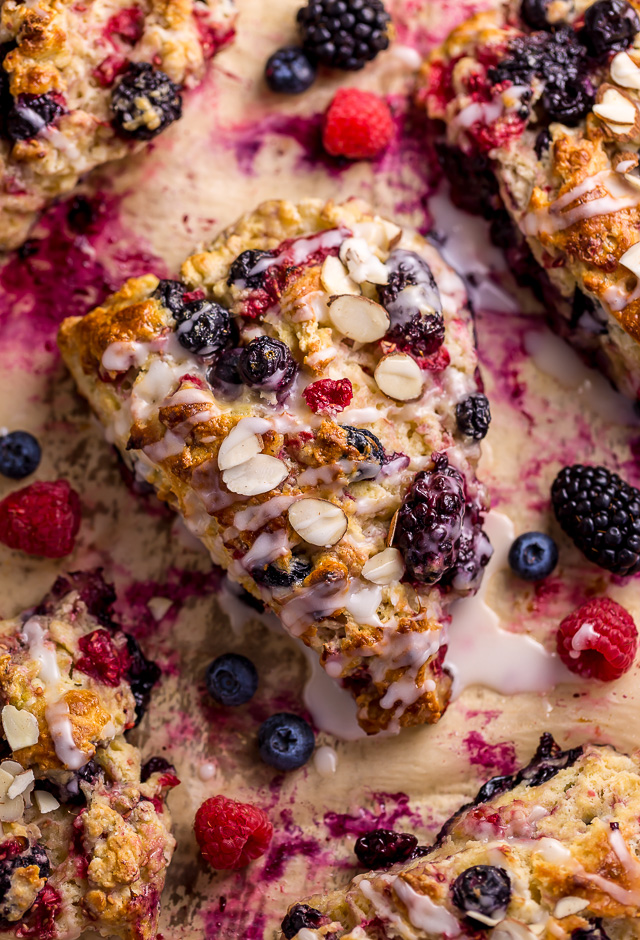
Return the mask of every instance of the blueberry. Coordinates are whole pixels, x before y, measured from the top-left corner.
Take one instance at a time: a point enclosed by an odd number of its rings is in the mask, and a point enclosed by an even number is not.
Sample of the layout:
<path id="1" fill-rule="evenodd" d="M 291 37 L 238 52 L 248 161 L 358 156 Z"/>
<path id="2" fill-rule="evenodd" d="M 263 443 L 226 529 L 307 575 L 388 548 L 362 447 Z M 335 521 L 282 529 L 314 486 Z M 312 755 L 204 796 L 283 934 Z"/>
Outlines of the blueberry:
<path id="1" fill-rule="evenodd" d="M 185 304 L 183 296 L 187 288 L 182 282 L 168 279 L 162 279 L 151 297 L 159 300 L 164 307 L 170 311 L 170 312 L 178 322 L 182 322 L 185 317 Z"/>
<path id="2" fill-rule="evenodd" d="M 257 583 L 271 587 L 289 587 L 304 580 L 312 570 L 312 565 L 306 559 L 292 555 L 289 559 L 280 559 L 261 568 L 254 568 L 251 574 Z"/>
<path id="3" fill-rule="evenodd" d="M 265 69 L 265 81 L 272 92 L 288 94 L 299 94 L 307 90 L 313 83 L 316 77 L 317 67 L 312 63 L 302 48 L 290 46 L 281 49 L 272 54 L 268 60 Z"/>
<path id="4" fill-rule="evenodd" d="M 238 370 L 238 363 L 243 351 L 240 347 L 226 351 L 214 361 L 207 371 L 206 378 L 211 387 L 218 393 L 226 397 L 234 398 L 239 395 L 242 384 L 242 379 Z"/>
<path id="5" fill-rule="evenodd" d="M 238 361 L 238 371 L 244 383 L 251 388 L 273 391 L 284 389 L 292 383 L 296 370 L 296 364 L 287 345 L 279 340 L 266 336 L 260 336 L 249 343 L 244 349 Z"/>
<path id="6" fill-rule="evenodd" d="M 511 898 L 511 885 L 509 877 L 504 869 L 488 865 L 476 865 L 465 870 L 456 878 L 451 890 L 453 904 L 471 918 L 477 913 L 486 918 L 499 919 L 504 917 Z M 486 930 L 488 925 L 474 919 L 474 927 Z"/>
<path id="7" fill-rule="evenodd" d="M 481 393 L 474 393 L 456 405 L 456 418 L 458 428 L 462 434 L 475 440 L 480 440 L 485 437 L 489 429 L 491 418 L 490 406 L 487 397 Z"/>
<path id="8" fill-rule="evenodd" d="M 361 865 L 367 868 L 381 868 L 406 860 L 411 857 L 417 846 L 418 840 L 415 835 L 383 828 L 379 828 L 360 836 L 356 841 L 354 848 L 355 853 Z"/>
<path id="9" fill-rule="evenodd" d="M 556 566 L 558 561 L 558 550 L 555 541 L 545 533 L 533 531 L 525 533 L 516 538 L 510 549 L 508 558 L 511 569 L 519 577 L 528 581 L 539 581 L 549 576 Z"/>
<path id="10" fill-rule="evenodd" d="M 258 684 L 258 673 L 253 663 L 245 656 L 233 653 L 227 653 L 216 658 L 209 666 L 207 670 L 205 680 L 208 692 L 217 703 L 226 706 L 236 706 L 247 703 L 255 694 Z"/>
<path id="11" fill-rule="evenodd" d="M 305 904 L 295 904 L 289 911 L 283 920 L 281 926 L 282 933 L 286 940 L 291 940 L 304 928 L 315 928 L 322 925 L 323 916 L 321 912 Z"/>
<path id="12" fill-rule="evenodd" d="M 170 773 L 175 775 L 176 771 L 174 765 L 170 763 L 167 759 L 161 756 L 153 756 L 141 767 L 141 782 L 146 782 L 153 773 Z"/>
<path id="13" fill-rule="evenodd" d="M 591 109 L 594 103 L 593 87 L 587 76 L 577 76 L 573 78 L 567 78 L 558 83 L 552 82 L 547 83 L 541 99 L 541 104 L 549 120 L 560 122 L 568 126 L 575 126 Z"/>
<path id="14" fill-rule="evenodd" d="M 235 285 L 240 289 L 249 288 L 253 289 L 260 287 L 264 280 L 264 273 L 269 268 L 265 268 L 257 273 L 252 273 L 257 265 L 265 258 L 273 257 L 273 253 L 269 251 L 253 249 L 249 249 L 242 252 L 233 262 L 230 267 L 227 282 L 228 286 Z"/>
<path id="15" fill-rule="evenodd" d="M 16 98 L 6 117 L 5 129 L 7 137 L 13 141 L 32 138 L 53 122 L 63 109 L 53 98 L 46 94 L 37 95 L 23 94 Z"/>
<path id="16" fill-rule="evenodd" d="M 264 762 L 282 771 L 293 770 L 306 764 L 314 750 L 315 742 L 314 734 L 309 724 L 303 719 L 293 714 L 285 713 L 277 713 L 266 720 L 260 727 L 258 733 L 258 744 L 260 756 Z"/>
<path id="17" fill-rule="evenodd" d="M 547 19 L 547 10 L 550 4 L 551 0 L 522 0 L 521 9 L 521 15 L 523 20 L 531 29 L 538 30 L 544 30 L 552 28 Z"/>
<path id="18" fill-rule="evenodd" d="M 126 634 L 129 659 L 128 674 L 127 676 L 135 702 L 135 725 L 137 726 L 142 719 L 147 708 L 153 687 L 158 681 L 161 675 L 161 671 L 157 664 L 147 658 L 142 651 L 136 639 L 132 635 Z"/>
<path id="19" fill-rule="evenodd" d="M 35 437 L 28 432 L 20 431 L 14 431 L 0 437 L 0 474 L 13 479 L 22 479 L 35 471 L 40 463 L 41 455 L 41 448 Z"/>
<path id="20" fill-rule="evenodd" d="M 541 160 L 543 155 L 549 148 L 551 146 L 552 140 L 551 134 L 548 128 L 544 128 L 537 134 L 534 146 L 535 152 L 538 160 Z"/>
<path id="21" fill-rule="evenodd" d="M 347 444 L 358 451 L 362 459 L 358 461 L 358 465 L 355 474 L 351 478 L 351 482 L 367 479 L 373 479 L 377 476 L 386 457 L 384 449 L 378 438 L 370 430 L 349 426 L 342 426 L 347 434 Z"/>
<path id="22" fill-rule="evenodd" d="M 185 318 L 176 331 L 180 343 L 184 348 L 193 353 L 206 358 L 220 351 L 232 341 L 234 330 L 229 312 L 222 306 L 214 302 L 206 300 L 197 300 L 186 304 L 184 308 Z"/>
<path id="23" fill-rule="evenodd" d="M 113 91 L 111 103 L 113 125 L 125 136 L 139 140 L 149 140 L 155 137 L 174 121 L 181 117 L 182 101 L 178 87 L 165 73 L 146 62 L 131 63 Z"/>
<path id="24" fill-rule="evenodd" d="M 640 30 L 640 21 L 634 8 L 625 0 L 598 0 L 587 8 L 584 15 L 584 28 L 580 37 L 584 42 L 589 52 L 596 57 L 601 57 L 613 52 L 625 51 L 631 43 L 635 34 Z"/>

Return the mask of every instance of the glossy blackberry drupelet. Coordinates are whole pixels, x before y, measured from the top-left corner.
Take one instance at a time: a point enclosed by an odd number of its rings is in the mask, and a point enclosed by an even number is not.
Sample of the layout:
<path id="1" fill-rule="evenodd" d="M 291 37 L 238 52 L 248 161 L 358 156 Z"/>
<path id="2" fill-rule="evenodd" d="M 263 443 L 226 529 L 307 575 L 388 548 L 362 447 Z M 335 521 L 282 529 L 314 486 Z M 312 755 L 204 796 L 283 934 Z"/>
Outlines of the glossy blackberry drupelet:
<path id="1" fill-rule="evenodd" d="M 269 391 L 281 391 L 288 387 L 292 382 L 296 372 L 296 364 L 287 345 L 279 340 L 266 336 L 261 336 L 252 340 L 243 350 L 238 360 L 238 371 L 243 382 L 251 388 Z"/>
<path id="2" fill-rule="evenodd" d="M 556 477 L 551 490 L 551 500 L 556 517 L 562 528 L 587 558 L 601 567 L 620 575 L 630 575 L 640 571 L 640 491 L 624 481 L 616 474 L 601 466 L 590 466 L 574 465 L 563 468 Z"/>
<path id="3" fill-rule="evenodd" d="M 378 287 L 379 301 L 389 312 L 391 324 L 386 338 L 396 344 L 399 349 L 417 357 L 426 357 L 437 351 L 445 340 L 445 329 L 439 293 L 431 271 L 425 261 L 414 252 L 403 249 L 397 249 L 391 253 L 385 265 L 389 273 L 388 283 Z"/>
<path id="4" fill-rule="evenodd" d="M 8 111 L 5 121 L 5 134 L 13 142 L 20 140 L 33 138 L 46 127 L 53 123 L 63 110 L 60 104 L 48 94 L 35 95 L 29 94 L 22 94 L 15 99 L 12 106 Z"/>
<path id="5" fill-rule="evenodd" d="M 11 913 L 11 907 L 4 901 L 11 888 L 13 875 L 20 869 L 25 869 L 31 866 L 37 866 L 40 878 L 48 878 L 50 871 L 50 863 L 44 847 L 37 842 L 20 854 L 11 857 L 10 853 L 0 861 L 0 926 L 6 925 L 7 918 Z M 0 844 L 0 853 L 3 848 Z"/>
<path id="6" fill-rule="evenodd" d="M 261 568 L 254 568 L 251 574 L 257 583 L 272 587 L 279 587 L 286 588 L 301 582 L 311 573 L 312 565 L 308 560 L 298 556 L 291 556 L 287 559 L 281 559 L 266 565 Z"/>
<path id="7" fill-rule="evenodd" d="M 258 745 L 260 756 L 264 762 L 281 771 L 287 771 L 296 769 L 306 764 L 314 750 L 315 744 L 314 734 L 309 724 L 299 716 L 288 713 L 277 713 L 266 720 L 260 727 L 258 733 Z"/>
<path id="8" fill-rule="evenodd" d="M 418 840 L 415 835 L 383 828 L 379 828 L 358 837 L 354 847 L 354 851 L 361 865 L 368 869 L 380 869 L 396 863 L 405 861 L 411 857 L 417 846 Z"/>
<path id="9" fill-rule="evenodd" d="M 465 508 L 464 481 L 459 471 L 449 465 L 445 455 L 435 454 L 433 470 L 418 473 L 398 513 L 393 543 L 403 554 L 409 578 L 426 583 L 436 583 L 453 567 L 457 559 Z"/>
<path id="10" fill-rule="evenodd" d="M 370 430 L 347 426 L 342 426 L 347 433 L 347 441 L 348 445 L 355 448 L 360 454 L 362 458 L 352 478 L 352 482 L 367 479 L 374 479 L 378 474 L 385 460 L 386 456 L 383 446 L 377 437 Z"/>
<path id="11" fill-rule="evenodd" d="M 0 474 L 12 479 L 22 479 L 34 472 L 37 468 L 41 459 L 41 449 L 37 440 L 32 434 L 22 431 L 13 431 L 0 437 Z"/>
<path id="12" fill-rule="evenodd" d="M 510 549 L 508 559 L 511 569 L 518 577 L 528 581 L 539 581 L 549 576 L 556 566 L 558 561 L 558 550 L 555 541 L 545 533 L 537 532 L 528 532 L 521 535 L 514 541 Z"/>
<path id="13" fill-rule="evenodd" d="M 456 419 L 458 428 L 462 434 L 475 440 L 482 440 L 488 432 L 491 420 L 490 404 L 488 399 L 483 393 L 476 393 L 459 402 L 456 407 Z"/>
<path id="14" fill-rule="evenodd" d="M 296 46 L 289 46 L 278 50 L 268 58 L 265 68 L 265 80 L 270 90 L 277 93 L 286 94 L 299 94 L 307 90 L 315 81 L 317 70 L 304 50 Z"/>
<path id="15" fill-rule="evenodd" d="M 306 6 L 299 10 L 297 16 L 304 48 L 312 58 L 329 67 L 352 71 L 361 69 L 367 62 L 372 60 L 389 45 L 388 29 L 390 18 L 381 0 L 311 0 Z"/>
<path id="16" fill-rule="evenodd" d="M 562 27 L 552 32 L 538 32 L 512 39 L 508 46 L 508 55 L 489 71 L 488 76 L 493 85 L 508 81 L 516 85 L 530 86 L 535 76 L 545 85 L 539 104 L 535 106 L 541 111 L 540 118 L 545 118 L 547 122 L 560 121 L 572 127 L 589 112 L 595 100 L 595 91 L 588 74 L 590 64 L 587 51 L 572 28 Z M 524 105 L 527 99 L 521 98 Z"/>
<path id="17" fill-rule="evenodd" d="M 474 925 L 487 929 L 488 925 L 474 918 L 475 913 L 485 918 L 498 919 L 504 917 L 511 898 L 511 884 L 508 874 L 504 869 L 489 865 L 477 865 L 463 871 L 456 879 L 452 886 L 451 892 L 453 904 L 473 921 Z"/>
<path id="18" fill-rule="evenodd" d="M 153 774 L 157 772 L 175 774 L 176 772 L 174 765 L 170 763 L 167 759 L 161 756 L 154 756 L 143 764 L 141 770 L 141 781 L 144 782 Z"/>
<path id="19" fill-rule="evenodd" d="M 115 128 L 123 135 L 140 140 L 151 140 L 182 115 L 182 101 L 179 88 L 165 73 L 146 62 L 131 63 L 112 93 L 111 107 L 113 115 L 112 122 Z"/>
<path id="20" fill-rule="evenodd" d="M 241 289 L 248 288 L 255 289 L 262 285 L 267 268 L 257 273 L 252 273 L 254 269 L 262 259 L 273 257 L 273 253 L 269 251 L 253 249 L 247 249 L 240 254 L 233 262 L 230 267 L 227 282 L 229 286 L 234 285 Z"/>
<path id="21" fill-rule="evenodd" d="M 182 322 L 185 317 L 184 311 L 185 307 L 184 295 L 186 291 L 186 287 L 182 282 L 168 279 L 163 279 L 159 283 L 152 296 L 160 301 L 165 308 L 167 308 L 178 322 Z"/>
<path id="22" fill-rule="evenodd" d="M 304 928 L 315 928 L 321 926 L 324 916 L 321 912 L 305 904 L 297 904 L 289 911 L 283 920 L 281 926 L 282 933 L 287 940 L 291 940 Z"/>
<path id="23" fill-rule="evenodd" d="M 604 57 L 612 53 L 626 50 L 632 42 L 636 33 L 640 31 L 640 20 L 636 11 L 626 0 L 598 0 L 585 10 L 583 31 L 581 36 L 591 55 L 598 58 Z"/>
<path id="24" fill-rule="evenodd" d="M 178 339 L 181 345 L 190 352 L 205 358 L 209 357 L 222 350 L 231 342 L 234 336 L 234 326 L 227 309 L 214 302 L 202 299 L 189 302 L 184 307 L 184 318 L 178 327 L 177 332 Z"/>
<path id="25" fill-rule="evenodd" d="M 220 705 L 229 706 L 238 706 L 246 703 L 254 696 L 258 685 L 258 674 L 254 663 L 243 655 L 232 653 L 226 653 L 216 658 L 207 668 L 205 680 L 207 689 L 212 698 Z"/>

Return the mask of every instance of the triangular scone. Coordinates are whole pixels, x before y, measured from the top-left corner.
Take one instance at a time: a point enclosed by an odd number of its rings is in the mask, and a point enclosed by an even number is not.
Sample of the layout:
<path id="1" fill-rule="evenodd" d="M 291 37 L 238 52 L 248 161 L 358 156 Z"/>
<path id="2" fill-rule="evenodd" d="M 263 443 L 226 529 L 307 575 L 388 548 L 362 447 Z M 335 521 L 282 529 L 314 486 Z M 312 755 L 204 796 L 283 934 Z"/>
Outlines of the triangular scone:
<path id="1" fill-rule="evenodd" d="M 112 592 L 97 572 L 82 572 L 60 578 L 41 605 L 11 620 L 0 621 L 0 706 L 2 757 L 0 761 L 0 936 L 70 940 L 89 928 L 106 937 L 118 937 L 124 940 L 151 940 L 155 937 L 161 894 L 175 845 L 165 795 L 179 781 L 168 762 L 158 757 L 141 767 L 140 752 L 125 739 L 124 732 L 133 727 L 158 669 L 144 657 L 134 639 L 121 631 L 111 620 Z"/>
<path id="2" fill-rule="evenodd" d="M 636 756 L 628 757 L 607 746 L 589 746 L 562 751 L 546 733 L 531 763 L 514 776 L 496 777 L 484 785 L 473 802 L 461 808 L 443 827 L 432 849 L 426 855 L 390 869 L 356 876 L 347 888 L 294 905 L 283 923 L 284 936 L 290 940 L 456 940 L 631 940 L 640 936 L 640 852 L 640 767 Z"/>
<path id="3" fill-rule="evenodd" d="M 281 200 L 265 203 L 184 263 L 181 282 L 137 277 L 87 316 L 64 321 L 58 342 L 73 376 L 129 467 L 177 511 L 228 574 L 277 612 L 286 630 L 315 651 L 330 677 L 341 680 L 357 700 L 360 724 L 369 733 L 438 720 L 448 703 L 451 681 L 443 667 L 450 602 L 476 589 L 492 549 L 481 527 L 487 498 L 474 473 L 488 422 L 488 403 L 480 392 L 473 323 L 462 282 L 421 237 L 377 216 L 358 200 L 339 205 L 312 200 L 296 205 Z"/>

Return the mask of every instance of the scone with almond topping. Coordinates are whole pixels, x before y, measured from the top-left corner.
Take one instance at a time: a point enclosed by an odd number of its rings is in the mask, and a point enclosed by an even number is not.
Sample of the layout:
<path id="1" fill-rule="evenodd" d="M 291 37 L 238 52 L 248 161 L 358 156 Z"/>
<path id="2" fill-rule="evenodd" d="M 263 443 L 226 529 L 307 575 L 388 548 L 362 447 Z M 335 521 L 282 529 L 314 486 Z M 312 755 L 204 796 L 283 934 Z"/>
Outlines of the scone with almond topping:
<path id="1" fill-rule="evenodd" d="M 134 640 L 118 629 L 111 619 L 112 592 L 97 572 L 82 572 L 59 579 L 41 605 L 12 620 L 0 621 L 0 712 L 3 752 L 0 764 L 0 937 L 36 937 L 40 940 L 71 940 L 90 927 L 103 936 L 134 940 L 155 938 L 160 897 L 175 844 L 164 796 L 178 781 L 169 763 L 155 758 L 142 768 L 139 751 L 125 740 L 124 732 L 133 727 L 158 672 L 156 666 L 145 659 Z"/>
<path id="2" fill-rule="evenodd" d="M 483 786 L 473 802 L 462 807 L 444 826 L 432 848 L 402 865 L 357 876 L 346 888 L 293 905 L 281 924 L 285 940 L 438 940 L 442 938 L 502 940 L 631 940 L 640 936 L 640 854 L 640 768 L 637 756 L 626 756 L 607 746 L 585 746 L 564 751 L 545 733 L 531 763 L 516 775 L 495 777 Z"/>
<path id="3" fill-rule="evenodd" d="M 439 153 L 457 203 L 490 219 L 495 242 L 505 249 L 513 272 L 543 298 L 555 328 L 627 395 L 636 400 L 640 395 L 640 195 L 640 20 L 637 7 L 623 0 L 568 3 L 527 0 L 474 15 L 454 30 L 425 66 L 420 97 L 439 130 Z"/>
<path id="4" fill-rule="evenodd" d="M 369 733 L 438 720 L 447 705 L 452 679 L 442 668 L 451 601 L 476 589 L 492 549 L 481 527 L 487 497 L 474 472 L 490 418 L 488 401 L 480 389 L 472 320 L 462 282 L 421 237 L 377 216 L 358 200 L 338 205 L 309 200 L 296 205 L 281 200 L 265 203 L 184 263 L 180 281 L 159 281 L 154 275 L 133 279 L 85 318 L 68 318 L 61 327 L 58 344 L 76 382 L 130 468 L 176 510 L 231 577 L 277 612 L 286 630 L 316 652 L 327 673 L 348 688 L 357 701 L 360 725 Z"/>
<path id="5" fill-rule="evenodd" d="M 87 0 L 80 5 L 63 0 L 40 0 L 36 3 L 2 0 L 0 7 L 0 250 L 17 247 L 24 241 L 37 213 L 55 197 L 69 193 L 82 175 L 97 166 L 139 149 L 182 115 L 182 90 L 196 84 L 203 76 L 207 61 L 233 34 L 232 0 Z"/>

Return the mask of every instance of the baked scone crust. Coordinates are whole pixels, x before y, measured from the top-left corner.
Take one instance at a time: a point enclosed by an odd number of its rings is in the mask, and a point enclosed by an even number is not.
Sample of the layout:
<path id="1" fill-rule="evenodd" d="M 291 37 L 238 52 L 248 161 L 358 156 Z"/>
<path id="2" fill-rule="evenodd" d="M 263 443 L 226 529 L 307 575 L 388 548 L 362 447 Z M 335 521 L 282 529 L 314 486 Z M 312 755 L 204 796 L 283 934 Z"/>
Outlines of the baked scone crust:
<path id="1" fill-rule="evenodd" d="M 207 362 L 185 351 L 176 341 L 173 315 L 154 295 L 159 281 L 153 276 L 134 279 L 87 316 L 65 320 L 58 337 L 62 354 L 77 383 L 127 463 L 173 506 L 233 579 L 273 608 L 288 631 L 316 652 L 322 665 L 355 695 L 361 726 L 369 733 L 438 720 L 447 705 L 451 681 L 442 666 L 450 601 L 475 588 L 491 549 L 479 526 L 487 496 L 474 475 L 480 446 L 457 431 L 455 405 L 479 388 L 472 320 L 461 281 L 422 238 L 374 215 L 363 203 L 354 200 L 340 205 L 309 200 L 296 205 L 281 200 L 265 203 L 184 263 L 181 277 L 192 293 L 219 302 L 237 318 L 243 343 L 259 334 L 275 337 L 287 345 L 299 369 L 289 398 L 247 389 L 231 402 L 215 394 L 206 378 Z M 382 394 L 373 377 L 377 362 L 394 344 L 354 343 L 333 328 L 326 306 L 331 294 L 322 284 L 323 256 L 334 254 L 354 233 L 367 242 L 375 263 L 385 262 L 394 245 L 417 253 L 429 266 L 441 293 L 446 332 L 438 361 L 422 364 L 423 391 L 414 402 L 394 401 Z M 380 587 L 362 576 L 363 565 L 392 541 L 394 516 L 419 470 L 432 467 L 438 452 L 464 476 L 469 512 L 474 516 L 474 549 L 481 557 L 473 577 L 444 587 L 396 577 Z M 216 459 L 222 443 L 241 419 L 266 421 L 259 434 L 261 453 L 284 460 L 287 477 L 267 493 L 245 497 L 234 495 L 221 479 Z M 280 297 L 256 317 L 253 306 L 260 292 L 228 283 L 230 266 L 246 250 L 281 251 L 311 247 L 311 256 L 286 269 L 286 285 Z M 306 546 L 286 516 L 294 501 L 317 496 L 340 508 L 348 523 L 344 537 L 323 547 Z M 307 578 L 289 587 L 268 587 L 253 578 L 251 565 L 263 555 L 270 561 L 304 547 L 311 566 Z M 351 380 L 354 398 L 341 414 L 312 413 L 300 393 L 320 378 Z M 374 433 L 387 456 L 384 466 L 358 480 L 361 457 L 342 425 Z M 374 295 L 376 287 L 363 281 L 362 291 Z"/>

